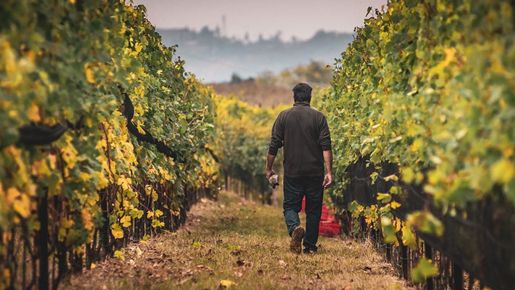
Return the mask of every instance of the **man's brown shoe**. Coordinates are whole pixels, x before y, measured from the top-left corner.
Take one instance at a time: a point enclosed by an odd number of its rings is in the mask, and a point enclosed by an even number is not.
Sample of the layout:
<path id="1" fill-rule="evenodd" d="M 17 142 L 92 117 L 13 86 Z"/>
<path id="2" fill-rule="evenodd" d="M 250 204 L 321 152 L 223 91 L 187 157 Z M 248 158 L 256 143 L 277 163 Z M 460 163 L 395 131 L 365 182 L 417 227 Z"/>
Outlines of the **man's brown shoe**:
<path id="1" fill-rule="evenodd" d="M 300 254 L 302 250 L 302 239 L 304 238 L 305 232 L 304 228 L 301 226 L 297 226 L 292 233 L 291 237 L 290 246 L 290 250 L 295 253 Z"/>

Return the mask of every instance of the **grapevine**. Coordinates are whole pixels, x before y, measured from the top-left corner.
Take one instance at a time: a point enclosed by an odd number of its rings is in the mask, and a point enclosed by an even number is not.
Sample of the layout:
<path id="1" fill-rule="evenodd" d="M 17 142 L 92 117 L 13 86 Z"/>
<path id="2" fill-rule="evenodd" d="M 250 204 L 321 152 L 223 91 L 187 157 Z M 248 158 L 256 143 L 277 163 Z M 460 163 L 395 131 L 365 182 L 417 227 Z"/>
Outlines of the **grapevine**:
<path id="1" fill-rule="evenodd" d="M 416 248 L 417 244 L 415 233 L 459 262 L 461 267 L 497 287 L 503 288 L 515 269 L 515 257 L 506 250 L 513 241 L 513 222 L 500 220 L 496 216 L 512 216 L 515 205 L 514 129 L 515 119 L 514 47 L 513 4 L 508 1 L 407 1 L 389 1 L 387 9 L 366 20 L 364 27 L 357 29 L 355 39 L 337 60 L 331 88 L 321 94 L 321 108 L 327 113 L 334 140 L 337 185 L 332 192 L 333 200 L 342 213 L 349 212 L 354 218 L 363 217 L 370 230 L 381 230 L 385 242 Z M 431 265 L 423 258 L 411 277 L 420 282 L 436 274 Z M 496 274 L 484 269 L 485 263 L 496 269 Z M 464 235 L 489 236 L 486 240 L 482 238 L 472 239 Z M 360 186 L 369 192 L 353 192 Z M 492 265 L 505 265 L 502 270 Z M 504 277 L 503 283 L 495 277 Z M 454 243 L 460 250 L 454 250 Z"/>
<path id="2" fill-rule="evenodd" d="M 160 37 L 145 17 L 145 7 L 127 4 L 123 1 L 62 1 L 58 3 L 25 0 L 3 2 L 0 6 L 0 231 L 0 288 L 16 285 L 23 287 L 55 287 L 66 274 L 92 265 L 95 260 L 113 254 L 120 256 L 118 249 L 133 240 L 145 239 L 163 229 L 173 230 L 184 221 L 186 211 L 193 201 L 205 195 L 216 195 L 218 184 L 217 165 L 205 148 L 213 137 L 214 109 L 211 93 L 185 71 L 181 60 L 175 60 L 175 50 L 163 45 Z M 17 253 L 31 256 L 34 267 L 18 267 L 24 262 Z M 125 113 L 132 108 L 130 118 Z"/>

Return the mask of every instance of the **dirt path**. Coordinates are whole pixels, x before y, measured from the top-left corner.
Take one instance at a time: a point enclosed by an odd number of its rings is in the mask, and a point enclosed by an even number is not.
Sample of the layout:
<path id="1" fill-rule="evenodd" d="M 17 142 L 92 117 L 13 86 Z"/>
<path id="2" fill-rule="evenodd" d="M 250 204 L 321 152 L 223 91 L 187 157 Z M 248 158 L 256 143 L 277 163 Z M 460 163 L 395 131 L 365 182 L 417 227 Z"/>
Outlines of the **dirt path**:
<path id="1" fill-rule="evenodd" d="M 113 258 L 96 265 L 95 269 L 87 271 L 62 284 L 61 289 L 217 289 L 222 284 L 230 285 L 235 289 L 407 289 L 406 284 L 395 276 L 392 267 L 377 254 L 370 245 L 346 239 L 320 238 L 321 246 L 318 255 L 296 255 L 288 251 L 289 238 L 286 233 L 280 209 L 244 201 L 232 194 L 223 193 L 218 202 L 203 201 L 193 207 L 189 215 L 189 222 L 177 232 L 164 234 L 145 242 L 134 244 L 123 250 L 124 259 Z"/>

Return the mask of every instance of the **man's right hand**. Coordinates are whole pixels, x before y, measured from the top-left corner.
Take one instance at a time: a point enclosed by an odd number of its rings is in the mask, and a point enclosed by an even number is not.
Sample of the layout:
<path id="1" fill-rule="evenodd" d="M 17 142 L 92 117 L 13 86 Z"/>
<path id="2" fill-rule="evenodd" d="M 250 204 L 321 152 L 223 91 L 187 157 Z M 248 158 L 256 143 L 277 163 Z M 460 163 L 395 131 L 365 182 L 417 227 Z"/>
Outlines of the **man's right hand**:
<path id="1" fill-rule="evenodd" d="M 324 189 L 326 189 L 332 185 L 333 181 L 332 174 L 330 173 L 326 173 L 324 177 L 323 184 L 322 184 Z"/>
<path id="2" fill-rule="evenodd" d="M 269 180 L 271 176 L 275 174 L 275 173 L 272 168 L 273 168 L 273 164 L 275 159 L 275 155 L 268 154 L 267 157 L 266 165 L 265 170 L 265 177 Z"/>
<path id="3" fill-rule="evenodd" d="M 270 179 L 271 176 L 275 174 L 276 173 L 272 170 L 267 169 L 265 172 L 265 177 L 266 175 L 267 180 Z"/>

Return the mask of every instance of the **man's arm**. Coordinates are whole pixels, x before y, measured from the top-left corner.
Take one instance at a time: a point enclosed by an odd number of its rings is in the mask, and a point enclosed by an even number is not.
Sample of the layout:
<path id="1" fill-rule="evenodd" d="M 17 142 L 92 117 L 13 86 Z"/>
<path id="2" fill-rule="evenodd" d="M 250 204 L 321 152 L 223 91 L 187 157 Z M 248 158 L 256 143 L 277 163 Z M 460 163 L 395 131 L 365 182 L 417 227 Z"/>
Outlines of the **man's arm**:
<path id="1" fill-rule="evenodd" d="M 324 189 L 325 189 L 332 185 L 333 180 L 332 175 L 332 151 L 330 150 L 324 150 L 323 153 L 325 169 L 325 174 L 323 184 Z"/>
<path id="2" fill-rule="evenodd" d="M 273 164 L 279 148 L 283 147 L 284 133 L 281 115 L 280 113 L 275 121 L 272 130 L 271 139 L 268 152 L 265 173 L 267 180 L 275 173 L 273 170 Z"/>
<path id="3" fill-rule="evenodd" d="M 325 119 L 325 115 L 321 120 L 321 125 L 320 129 L 319 142 L 322 148 L 323 152 L 324 163 L 325 169 L 325 174 L 323 184 L 324 189 L 325 189 L 332 185 L 333 180 L 332 175 L 332 153 L 330 133 L 326 118 Z"/>
<path id="4" fill-rule="evenodd" d="M 266 169 L 265 174 L 267 179 L 268 179 L 273 175 L 276 173 L 273 170 L 273 164 L 276 156 L 269 153 L 267 156 Z"/>

